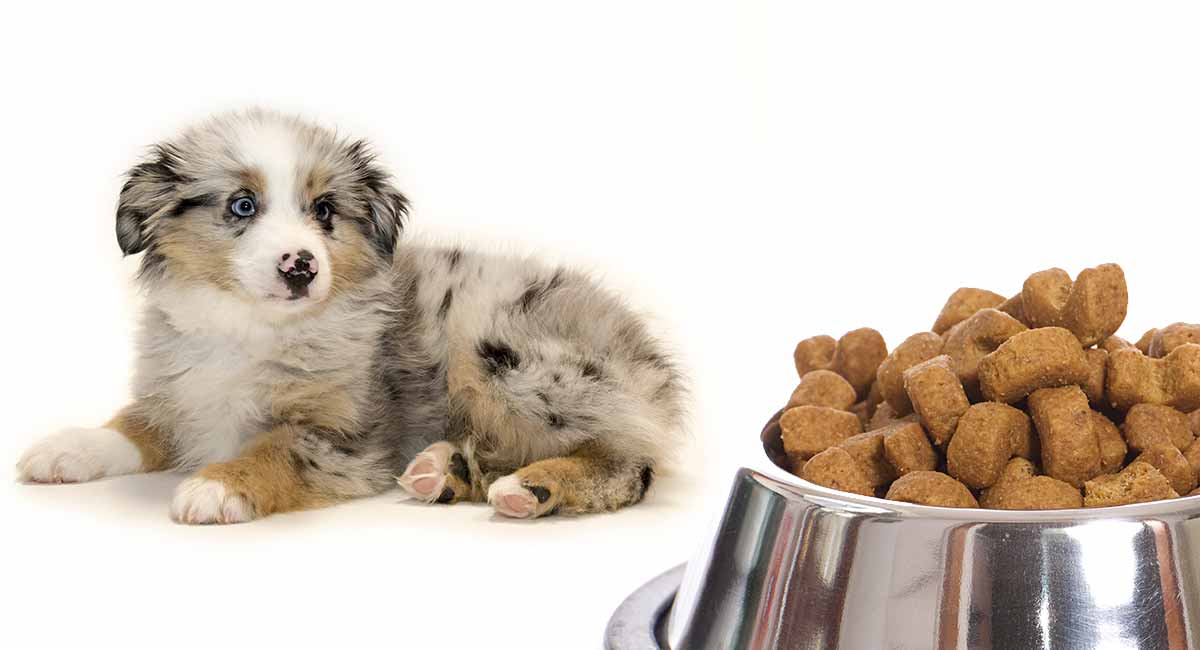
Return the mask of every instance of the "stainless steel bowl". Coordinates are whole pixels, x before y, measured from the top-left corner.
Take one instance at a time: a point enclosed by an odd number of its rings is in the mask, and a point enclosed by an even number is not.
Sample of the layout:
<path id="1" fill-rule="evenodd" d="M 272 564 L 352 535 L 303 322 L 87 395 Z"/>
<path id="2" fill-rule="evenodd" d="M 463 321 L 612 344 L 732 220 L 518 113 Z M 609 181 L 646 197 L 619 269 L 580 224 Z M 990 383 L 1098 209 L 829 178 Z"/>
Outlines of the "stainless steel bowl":
<path id="1" fill-rule="evenodd" d="M 968 510 L 913 505 L 838 492 L 808 483 L 770 465 L 760 471 L 738 470 L 724 511 L 710 542 L 694 560 L 650 582 L 624 603 L 610 622 L 606 642 L 609 649 L 872 649 L 989 648 L 1021 650 L 1039 648 L 1138 648 L 1158 650 L 1200 646 L 1200 497 L 1090 510 L 1028 511 Z"/>

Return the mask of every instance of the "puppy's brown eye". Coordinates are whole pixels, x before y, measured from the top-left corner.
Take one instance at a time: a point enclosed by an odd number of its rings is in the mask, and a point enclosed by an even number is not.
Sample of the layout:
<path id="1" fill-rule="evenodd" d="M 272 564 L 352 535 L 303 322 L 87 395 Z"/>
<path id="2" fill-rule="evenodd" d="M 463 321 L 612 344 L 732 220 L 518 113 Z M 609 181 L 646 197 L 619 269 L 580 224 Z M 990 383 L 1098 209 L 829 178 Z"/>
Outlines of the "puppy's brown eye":
<path id="1" fill-rule="evenodd" d="M 317 220 L 323 224 L 328 225 L 332 218 L 334 211 L 333 205 L 330 202 L 322 200 L 317 202 L 314 207 L 314 213 Z"/>

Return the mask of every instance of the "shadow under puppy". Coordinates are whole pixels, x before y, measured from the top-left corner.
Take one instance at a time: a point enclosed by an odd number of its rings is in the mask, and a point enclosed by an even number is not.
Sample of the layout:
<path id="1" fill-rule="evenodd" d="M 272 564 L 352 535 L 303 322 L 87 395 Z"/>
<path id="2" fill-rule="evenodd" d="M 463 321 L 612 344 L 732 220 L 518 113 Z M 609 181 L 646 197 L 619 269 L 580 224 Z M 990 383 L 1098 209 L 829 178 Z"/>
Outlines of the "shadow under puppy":
<path id="1" fill-rule="evenodd" d="M 22 479 L 35 482 L 74 482 L 136 472 L 198 470 L 178 487 L 169 512 L 185 523 L 230 523 L 387 491 L 397 484 L 424 502 L 484 501 L 508 517 L 607 511 L 641 501 L 657 464 L 677 441 L 683 391 L 675 365 L 630 309 L 578 272 L 507 257 L 398 243 L 408 205 L 361 141 L 348 141 L 302 120 L 261 110 L 221 116 L 154 147 L 148 159 L 132 169 L 120 195 L 115 226 L 124 253 L 144 253 L 138 278 L 146 297 L 139 335 L 133 401 L 101 428 L 74 428 L 47 437 L 28 450 L 17 466 Z"/>

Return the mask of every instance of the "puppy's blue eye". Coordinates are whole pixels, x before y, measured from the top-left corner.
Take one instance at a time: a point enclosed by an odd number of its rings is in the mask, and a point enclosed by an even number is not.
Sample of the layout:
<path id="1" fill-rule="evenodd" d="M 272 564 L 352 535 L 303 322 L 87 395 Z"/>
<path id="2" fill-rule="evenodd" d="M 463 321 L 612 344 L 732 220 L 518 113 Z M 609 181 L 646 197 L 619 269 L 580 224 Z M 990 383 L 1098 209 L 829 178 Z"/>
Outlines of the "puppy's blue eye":
<path id="1" fill-rule="evenodd" d="M 333 215 L 334 209 L 331 203 L 325 200 L 321 200 L 316 203 L 314 207 L 315 216 L 318 221 L 324 224 L 328 224 L 331 220 Z"/>
<path id="2" fill-rule="evenodd" d="M 230 205 L 230 209 L 233 214 L 239 217 L 246 218 L 253 216 L 256 212 L 256 203 L 252 198 L 246 197 L 242 197 L 233 200 Z"/>

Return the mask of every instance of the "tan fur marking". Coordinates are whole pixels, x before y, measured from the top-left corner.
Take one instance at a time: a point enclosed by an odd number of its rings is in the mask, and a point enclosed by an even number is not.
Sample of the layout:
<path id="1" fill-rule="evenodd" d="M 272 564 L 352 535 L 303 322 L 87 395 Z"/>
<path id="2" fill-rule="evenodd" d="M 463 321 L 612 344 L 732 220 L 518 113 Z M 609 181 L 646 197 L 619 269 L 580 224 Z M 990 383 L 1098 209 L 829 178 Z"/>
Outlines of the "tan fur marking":
<path id="1" fill-rule="evenodd" d="M 313 508 L 330 504 L 335 500 L 329 496 L 319 494 L 303 481 L 292 459 L 291 446 L 294 433 L 290 427 L 282 426 L 263 434 L 239 457 L 231 461 L 209 465 L 201 470 L 198 475 L 204 478 L 221 482 L 229 490 L 245 499 L 258 517 L 273 513 Z"/>
<path id="2" fill-rule="evenodd" d="M 611 511 L 638 502 L 643 496 L 640 473 L 636 465 L 613 458 L 596 445 L 586 445 L 573 455 L 537 461 L 517 471 L 517 476 L 524 487 L 539 486 L 548 490 L 550 495 L 546 502 L 539 504 L 538 511 L 539 516 L 556 510 L 568 514 L 578 514 Z"/>
<path id="3" fill-rule="evenodd" d="M 141 471 L 146 472 L 162 471 L 168 468 L 173 459 L 174 454 L 167 433 L 153 426 L 132 412 L 132 408 L 126 407 L 106 423 L 105 427 L 119 432 L 137 446 L 142 456 Z"/>

